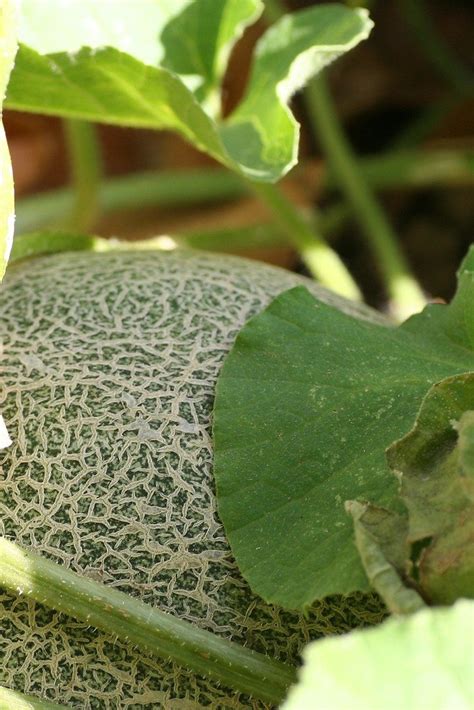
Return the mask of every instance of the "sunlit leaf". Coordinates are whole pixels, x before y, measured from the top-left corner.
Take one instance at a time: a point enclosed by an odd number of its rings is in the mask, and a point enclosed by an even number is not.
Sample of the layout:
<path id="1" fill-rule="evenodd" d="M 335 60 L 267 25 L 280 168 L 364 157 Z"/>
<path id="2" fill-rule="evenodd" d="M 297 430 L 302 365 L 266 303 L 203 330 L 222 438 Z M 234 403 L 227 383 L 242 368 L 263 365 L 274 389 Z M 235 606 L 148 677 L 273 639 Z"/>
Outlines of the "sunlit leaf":
<path id="1" fill-rule="evenodd" d="M 0 281 L 4 274 L 12 244 L 14 220 L 14 202 L 13 179 L 10 157 L 6 138 L 2 122 L 0 120 Z M 3 0 L 0 7 L 0 101 L 4 98 L 17 47 L 17 3 L 13 0 Z"/>
<path id="2" fill-rule="evenodd" d="M 62 0 L 23 0 L 20 36 L 22 44 L 8 90 L 7 105 L 16 109 L 130 126 L 175 130 L 196 146 L 239 173 L 258 180 L 276 180 L 295 164 L 298 144 L 298 126 L 287 106 L 292 94 L 325 65 L 354 46 L 368 35 L 372 24 L 364 10 L 354 10 L 338 5 L 320 5 L 285 17 L 268 31 L 258 43 L 248 91 L 240 107 L 225 121 L 220 116 L 221 83 L 231 48 L 248 24 L 257 18 L 263 6 L 260 0 L 124 0 L 69 0 L 66 10 Z"/>
<path id="3" fill-rule="evenodd" d="M 311 710 L 315 709 L 348 710 L 449 710 L 470 710 L 474 705 L 473 644 L 474 632 L 474 602 L 460 601 L 454 607 L 447 609 L 426 609 L 406 618 L 390 619 L 377 628 L 312 642 L 303 653 L 304 663 L 298 684 L 292 688 L 281 710 Z"/>

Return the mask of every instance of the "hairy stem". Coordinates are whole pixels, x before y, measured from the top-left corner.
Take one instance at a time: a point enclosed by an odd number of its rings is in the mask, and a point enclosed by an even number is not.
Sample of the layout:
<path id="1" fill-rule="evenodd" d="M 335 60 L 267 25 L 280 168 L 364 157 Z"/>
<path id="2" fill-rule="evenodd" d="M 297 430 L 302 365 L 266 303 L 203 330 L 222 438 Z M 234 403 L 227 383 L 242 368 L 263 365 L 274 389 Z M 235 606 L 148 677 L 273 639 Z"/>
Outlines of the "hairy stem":
<path id="1" fill-rule="evenodd" d="M 323 285 L 348 298 L 356 300 L 361 300 L 360 290 L 340 258 L 335 251 L 330 248 L 323 237 L 312 228 L 298 210 L 277 187 L 268 183 L 252 183 L 254 191 L 268 207 L 277 224 L 286 232 L 290 241 L 298 251 L 310 271 Z"/>
<path id="2" fill-rule="evenodd" d="M 70 159 L 73 190 L 73 200 L 66 224 L 70 229 L 87 232 L 93 225 L 99 213 L 99 194 L 102 171 L 101 153 L 95 126 L 93 124 L 77 120 L 69 119 L 64 122 L 66 140 Z"/>
<path id="3" fill-rule="evenodd" d="M 252 651 L 158 610 L 114 589 L 93 581 L 62 566 L 24 549 L 4 538 L 0 538 L 0 585 L 15 594 L 20 594 L 102 630 L 146 652 L 150 652 L 162 658 L 172 660 L 195 672 L 212 678 L 224 685 L 264 701 L 277 704 L 283 700 L 289 685 L 295 681 L 295 668 L 273 660 L 262 654 Z"/>

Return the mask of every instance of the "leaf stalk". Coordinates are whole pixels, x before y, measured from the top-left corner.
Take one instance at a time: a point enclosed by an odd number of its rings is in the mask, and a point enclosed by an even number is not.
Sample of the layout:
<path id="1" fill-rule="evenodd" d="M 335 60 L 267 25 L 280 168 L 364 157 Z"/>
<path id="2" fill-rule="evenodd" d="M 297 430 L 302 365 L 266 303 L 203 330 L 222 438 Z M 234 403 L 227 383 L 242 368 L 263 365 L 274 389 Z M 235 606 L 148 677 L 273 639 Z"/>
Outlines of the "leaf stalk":
<path id="1" fill-rule="evenodd" d="M 254 191 L 267 206 L 278 225 L 286 232 L 291 243 L 295 246 L 312 275 L 322 284 L 343 296 L 353 300 L 361 300 L 361 293 L 356 283 L 338 255 L 327 243 L 320 233 L 311 227 L 297 209 L 275 185 L 268 183 L 251 183 Z"/>
<path id="2" fill-rule="evenodd" d="M 65 135 L 71 166 L 71 173 L 73 188 L 73 201 L 70 214 L 66 226 L 73 230 L 86 232 L 90 230 L 98 216 L 100 203 L 99 195 L 102 172 L 101 152 L 96 128 L 93 124 L 78 120 L 69 119 L 64 121 Z"/>
<path id="3" fill-rule="evenodd" d="M 397 237 L 378 202 L 365 181 L 356 159 L 341 126 L 324 79 L 321 75 L 306 88 L 305 95 L 311 119 L 329 162 L 375 254 L 393 304 L 394 314 L 401 320 L 422 309 L 426 302 L 423 292 L 410 272 L 408 265 L 397 243 Z"/>

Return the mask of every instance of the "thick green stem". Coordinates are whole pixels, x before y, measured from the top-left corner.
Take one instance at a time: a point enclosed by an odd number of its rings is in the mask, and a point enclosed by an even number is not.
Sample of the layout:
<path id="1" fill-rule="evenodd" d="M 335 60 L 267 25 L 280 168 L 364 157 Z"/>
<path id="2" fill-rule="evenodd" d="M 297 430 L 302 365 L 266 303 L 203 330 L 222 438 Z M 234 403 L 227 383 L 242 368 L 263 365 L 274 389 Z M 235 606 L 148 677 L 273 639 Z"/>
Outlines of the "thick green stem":
<path id="1" fill-rule="evenodd" d="M 269 208 L 275 220 L 287 234 L 290 241 L 297 249 L 311 273 L 324 285 L 338 293 L 351 299 L 360 300 L 361 295 L 357 285 L 338 255 L 329 247 L 324 238 L 311 228 L 305 219 L 297 209 L 278 188 L 271 184 L 265 183 L 252 183 L 254 191 Z"/>
<path id="2" fill-rule="evenodd" d="M 373 249 L 385 280 L 395 314 L 401 319 L 421 309 L 426 302 L 421 290 L 415 279 L 411 275 L 407 263 L 397 244 L 397 237 L 379 204 L 366 184 L 338 119 L 324 79 L 320 76 L 308 86 L 305 94 L 311 118 L 323 149 L 342 189 L 343 190 Z"/>
<path id="3" fill-rule="evenodd" d="M 100 252 L 126 250 L 167 250 L 177 248 L 188 248 L 226 253 L 235 253 L 235 251 L 271 248 L 288 246 L 288 239 L 271 223 L 260 223 L 249 227 L 192 231 L 170 236 L 164 236 L 132 241 L 109 239 L 87 235 L 71 234 L 64 232 L 38 232 L 17 236 L 14 241 L 10 262 L 11 264 L 28 258 L 67 251 L 89 251 Z"/>
<path id="4" fill-rule="evenodd" d="M 65 706 L 55 704 L 32 696 L 28 696 L 0 686 L 0 710 L 67 710 Z"/>
<path id="5" fill-rule="evenodd" d="M 64 122 L 66 140 L 69 154 L 74 195 L 70 213 L 68 217 L 66 226 L 73 230 L 87 232 L 93 225 L 99 213 L 99 193 L 102 171 L 101 153 L 95 126 L 93 124 L 77 120 L 69 119 Z"/>
<path id="6" fill-rule="evenodd" d="M 112 588 L 100 584 L 20 547 L 4 538 L 0 538 L 0 586 L 15 594 L 20 594 L 102 630 L 146 652 L 150 652 L 162 658 L 174 661 L 195 672 L 212 678 L 224 685 L 264 701 L 277 704 L 283 700 L 289 687 L 295 680 L 295 669 L 201 629 L 191 623 L 173 617 Z"/>

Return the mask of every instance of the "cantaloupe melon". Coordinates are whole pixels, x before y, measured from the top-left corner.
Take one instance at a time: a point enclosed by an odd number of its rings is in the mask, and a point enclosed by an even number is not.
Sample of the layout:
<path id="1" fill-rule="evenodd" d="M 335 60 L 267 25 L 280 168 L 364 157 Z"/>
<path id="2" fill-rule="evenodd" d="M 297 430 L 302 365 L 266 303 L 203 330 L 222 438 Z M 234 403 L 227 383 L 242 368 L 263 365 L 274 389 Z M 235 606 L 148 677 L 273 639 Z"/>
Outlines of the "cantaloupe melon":
<path id="1" fill-rule="evenodd" d="M 213 490 L 210 421 L 215 383 L 222 361 L 241 325 L 281 291 L 302 282 L 323 299 L 370 319 L 370 312 L 337 299 L 303 278 L 275 268 L 235 258 L 188 253 L 123 252 L 108 254 L 63 254 L 36 259 L 11 268 L 2 289 L 0 318 L 4 341 L 2 409 L 14 444 L 4 452 L 0 488 L 0 531 L 4 535 L 71 568 L 217 633 L 280 659 L 296 662 L 301 648 L 309 639 L 379 620 L 380 604 L 371 597 L 327 600 L 316 605 L 307 619 L 267 605 L 251 593 L 233 561 L 216 509 Z M 264 704 L 203 679 L 169 662 L 163 662 L 65 616 L 0 590 L 0 684 L 77 708 L 117 709 L 142 708 L 263 708 Z"/>

